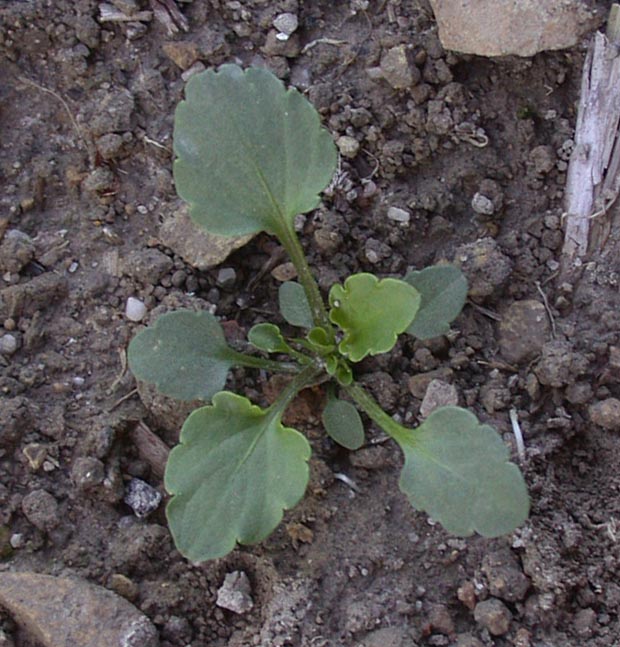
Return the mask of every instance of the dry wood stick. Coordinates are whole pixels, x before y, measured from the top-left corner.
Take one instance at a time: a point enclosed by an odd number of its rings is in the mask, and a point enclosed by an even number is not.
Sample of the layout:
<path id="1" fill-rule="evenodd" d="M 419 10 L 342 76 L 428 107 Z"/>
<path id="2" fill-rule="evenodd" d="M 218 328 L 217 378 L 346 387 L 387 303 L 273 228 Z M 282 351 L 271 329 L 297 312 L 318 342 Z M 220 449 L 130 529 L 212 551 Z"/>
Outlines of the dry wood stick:
<path id="1" fill-rule="evenodd" d="M 592 249 L 591 223 L 612 206 L 620 191 L 618 172 L 620 165 L 620 143 L 618 133 L 620 117 L 620 5 L 614 4 L 611 10 L 606 35 L 597 32 L 589 49 L 584 66 L 575 137 L 575 147 L 569 163 L 565 199 L 565 234 L 562 258 L 561 280 L 566 280 L 581 264 L 587 252 Z"/>

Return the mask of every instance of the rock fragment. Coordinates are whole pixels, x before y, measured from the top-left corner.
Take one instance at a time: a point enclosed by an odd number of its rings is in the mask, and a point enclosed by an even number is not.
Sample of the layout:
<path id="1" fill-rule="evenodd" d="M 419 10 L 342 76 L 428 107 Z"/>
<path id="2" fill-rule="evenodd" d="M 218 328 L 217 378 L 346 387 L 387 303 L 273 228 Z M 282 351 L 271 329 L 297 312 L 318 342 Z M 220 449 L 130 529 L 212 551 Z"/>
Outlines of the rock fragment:
<path id="1" fill-rule="evenodd" d="M 336 141 L 337 146 L 342 156 L 349 159 L 352 159 L 356 157 L 359 151 L 360 147 L 360 143 L 353 137 L 344 135 L 339 137 Z"/>
<path id="2" fill-rule="evenodd" d="M 67 295 L 67 282 L 65 278 L 52 272 L 46 272 L 25 283 L 10 286 L 0 290 L 0 319 L 6 319 L 10 317 L 14 319 L 24 316 L 32 316 L 37 310 L 43 310 L 56 301 Z"/>
<path id="3" fill-rule="evenodd" d="M 129 253 L 122 263 L 122 267 L 124 274 L 128 275 L 144 284 L 157 284 L 162 277 L 171 271 L 173 265 L 173 261 L 169 256 L 154 248 L 137 250 Z"/>
<path id="4" fill-rule="evenodd" d="M 555 0 L 520 0 L 516 2 L 505 0 L 490 2 L 486 0 L 430 0 L 437 21 L 441 43 L 446 49 L 483 56 L 505 56 L 509 55 L 532 56 L 540 51 L 562 49 L 572 47 L 578 43 L 582 36 L 595 27 L 600 20 L 583 0 L 564 0 L 560 3 Z"/>
<path id="5" fill-rule="evenodd" d="M 22 502 L 22 511 L 30 523 L 43 532 L 47 532 L 57 527 L 60 521 L 57 501 L 50 493 L 43 489 L 35 489 L 25 496 Z"/>
<path id="6" fill-rule="evenodd" d="M 482 570 L 487 577 L 490 594 L 509 602 L 518 602 L 524 599 L 530 586 L 530 580 L 522 571 L 517 559 L 509 549 L 501 549 L 486 555 L 483 560 Z"/>
<path id="7" fill-rule="evenodd" d="M 499 341 L 500 353 L 505 360 L 510 363 L 518 364 L 532 360 L 539 354 L 550 333 L 550 325 L 544 305 L 536 300 L 524 300 L 515 302 L 511 305 L 503 316 L 499 328 Z"/>
<path id="8" fill-rule="evenodd" d="M 575 381 L 575 377 L 584 371 L 583 358 L 578 354 L 573 351 L 572 345 L 569 341 L 553 340 L 545 343 L 542 348 L 542 356 L 535 368 L 534 371 L 540 383 L 544 385 L 558 388 L 569 384 Z"/>
<path id="9" fill-rule="evenodd" d="M 7 356 L 13 355 L 19 348 L 19 342 L 18 338 L 13 334 L 9 333 L 0 337 L 0 354 Z"/>
<path id="10" fill-rule="evenodd" d="M 433 379 L 428 386 L 420 408 L 420 415 L 425 418 L 429 416 L 434 410 L 442 406 L 454 406 L 458 405 L 458 394 L 455 386 L 438 379 Z"/>
<path id="11" fill-rule="evenodd" d="M 5 233 L 0 246 L 0 272 L 5 272 L 18 273 L 34 258 L 35 248 L 33 240 L 25 233 L 16 229 L 11 229 Z"/>
<path id="12" fill-rule="evenodd" d="M 462 269 L 469 282 L 469 294 L 472 298 L 480 300 L 490 296 L 504 286 L 512 271 L 512 262 L 501 250 L 498 244 L 493 238 L 488 237 L 459 246 L 456 251 L 454 261 L 456 265 Z"/>
<path id="13" fill-rule="evenodd" d="M 79 457 L 74 461 L 71 472 L 71 478 L 77 489 L 84 492 L 95 488 L 102 484 L 105 477 L 105 468 L 103 463 L 95 457 Z"/>
<path id="14" fill-rule="evenodd" d="M 488 630 L 493 636 L 501 636 L 508 632 L 512 618 L 512 614 L 503 602 L 494 598 L 477 603 L 474 611 L 474 615 L 476 622 Z"/>
<path id="15" fill-rule="evenodd" d="M 387 214 L 387 218 L 393 221 L 404 224 L 409 224 L 411 216 L 410 212 L 408 210 L 392 206 L 393 207 L 388 208 Z"/>
<path id="16" fill-rule="evenodd" d="M 139 322 L 143 320 L 147 312 L 147 308 L 143 301 L 134 297 L 129 297 L 126 302 L 125 315 L 128 320 L 135 322 Z"/>
<path id="17" fill-rule="evenodd" d="M 614 431 L 620 431 L 620 400 L 611 397 L 594 404 L 589 407 L 589 413 L 591 421 L 595 424 L 607 430 Z"/>
<path id="18" fill-rule="evenodd" d="M 144 518 L 157 509 L 162 499 L 161 493 L 156 489 L 141 479 L 133 478 L 128 482 L 123 501 L 133 510 L 135 515 L 139 518 Z"/>
<path id="19" fill-rule="evenodd" d="M 235 250 L 244 245 L 252 239 L 254 235 L 249 235 L 237 237 L 226 237 L 210 234 L 192 222 L 189 216 L 187 206 L 184 205 L 170 215 L 165 217 L 159 231 L 159 239 L 163 245 L 171 249 L 185 260 L 188 264 L 197 269 L 203 271 L 219 265 Z"/>
<path id="20" fill-rule="evenodd" d="M 395 89 L 404 89 L 412 87 L 419 82 L 421 76 L 420 72 L 416 66 L 410 63 L 407 54 L 407 49 L 405 45 L 399 45 L 388 50 L 382 55 L 380 63 L 380 69 L 383 76 L 388 83 Z"/>
<path id="21" fill-rule="evenodd" d="M 159 647 L 158 632 L 148 619 L 126 600 L 104 588 L 76 578 L 55 577 L 28 572 L 0 572 L 0 604 L 10 612 L 23 630 L 44 647 Z"/>
<path id="22" fill-rule="evenodd" d="M 223 608 L 238 614 L 242 614 L 246 613 L 252 609 L 254 604 L 251 594 L 251 589 L 249 580 L 245 572 L 241 571 L 234 571 L 227 574 L 222 585 L 218 590 L 217 595 L 216 605 Z"/>

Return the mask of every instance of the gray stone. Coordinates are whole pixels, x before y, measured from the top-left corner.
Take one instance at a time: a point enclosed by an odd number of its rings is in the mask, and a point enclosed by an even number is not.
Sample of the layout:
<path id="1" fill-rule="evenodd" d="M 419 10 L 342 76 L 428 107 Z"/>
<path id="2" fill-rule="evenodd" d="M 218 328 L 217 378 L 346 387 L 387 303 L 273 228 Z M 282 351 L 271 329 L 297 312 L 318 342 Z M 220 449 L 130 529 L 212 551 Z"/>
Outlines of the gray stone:
<path id="1" fill-rule="evenodd" d="M 190 265 L 199 270 L 207 270 L 220 264 L 235 250 L 244 245 L 253 238 L 253 234 L 237 237 L 225 237 L 211 234 L 192 222 L 189 216 L 187 205 L 184 205 L 165 218 L 159 230 L 159 239 L 163 245 L 171 249 L 180 256 Z"/>
<path id="2" fill-rule="evenodd" d="M 399 45 L 390 49 L 383 53 L 380 64 L 380 68 L 382 75 L 389 84 L 395 89 L 405 89 L 413 86 L 419 81 L 421 76 L 420 72 L 416 66 L 409 62 L 407 54 L 407 49 L 405 45 Z"/>
<path id="3" fill-rule="evenodd" d="M 93 135 L 98 136 L 113 132 L 123 132 L 131 130 L 131 118 L 135 105 L 133 95 L 126 89 L 113 92 L 102 92 L 99 100 L 95 100 L 94 103 L 97 107 L 97 112 L 90 121 L 89 126 Z"/>
<path id="4" fill-rule="evenodd" d="M 471 205 L 473 210 L 478 214 L 486 216 L 490 216 L 495 212 L 495 208 L 492 201 L 487 197 L 478 192 L 473 195 Z"/>
<path id="5" fill-rule="evenodd" d="M 512 614 L 503 602 L 494 598 L 477 603 L 474 612 L 474 617 L 477 623 L 487 629 L 492 635 L 497 636 L 503 635 L 508 632 L 512 618 Z"/>
<path id="6" fill-rule="evenodd" d="M 48 492 L 42 489 L 36 489 L 27 494 L 22 501 L 22 511 L 30 523 L 40 530 L 46 532 L 51 530 L 58 526 L 59 522 L 58 504 L 55 498 Z"/>
<path id="7" fill-rule="evenodd" d="M 411 638 L 411 634 L 407 627 L 399 626 L 394 626 L 390 627 L 386 627 L 369 632 L 364 638 L 361 643 L 361 647 L 413 647 L 413 643 Z"/>
<path id="8" fill-rule="evenodd" d="M 146 285 L 153 284 L 157 284 L 163 276 L 170 272 L 173 266 L 173 260 L 167 255 L 155 248 L 136 250 L 129 253 L 122 262 L 122 267 L 123 273 L 137 280 Z"/>
<path id="9" fill-rule="evenodd" d="M 5 272 L 18 273 L 34 258 L 35 248 L 33 240 L 25 233 L 16 229 L 12 229 L 7 231 L 0 245 L 0 272 Z"/>
<path id="10" fill-rule="evenodd" d="M 68 287 L 66 279 L 53 272 L 46 272 L 25 283 L 10 286 L 0 290 L 0 319 L 6 319 L 10 317 L 14 319 L 24 316 L 32 316 L 37 310 L 44 310 L 51 304 L 67 295 Z"/>
<path id="11" fill-rule="evenodd" d="M 102 484 L 105 477 L 105 471 L 104 464 L 96 458 L 92 457 L 79 457 L 73 462 L 71 473 L 71 478 L 77 489 L 81 491 L 86 491 L 91 490 Z"/>
<path id="12" fill-rule="evenodd" d="M 156 510 L 161 502 L 162 496 L 159 491 L 141 479 L 133 478 L 128 483 L 125 490 L 124 501 L 133 511 L 138 518 L 144 518 Z"/>
<path id="13" fill-rule="evenodd" d="M 620 400 L 611 397 L 594 404 L 589 407 L 589 413 L 591 421 L 595 424 L 605 429 L 612 431 L 620 431 Z"/>
<path id="14" fill-rule="evenodd" d="M 98 152 L 104 160 L 111 160 L 121 156 L 124 143 L 124 141 L 120 134 L 113 133 L 108 133 L 98 139 L 96 145 Z"/>
<path id="15" fill-rule="evenodd" d="M 77 578 L 56 577 L 28 572 L 0 572 L 0 604 L 10 612 L 19 626 L 31 637 L 44 647 L 158 647 L 159 639 L 157 631 L 150 621 L 129 602 L 109 590 Z"/>
<path id="16" fill-rule="evenodd" d="M 454 406 L 458 405 L 458 394 L 455 386 L 437 379 L 433 379 L 428 386 L 420 408 L 420 415 L 425 418 L 429 416 L 434 410 L 441 406 Z"/>
<path id="17" fill-rule="evenodd" d="M 536 300 L 515 301 L 503 315 L 499 328 L 499 341 L 500 353 L 505 360 L 510 363 L 518 364 L 532 360 L 539 354 L 550 333 L 550 324 L 544 305 Z"/>
<path id="18" fill-rule="evenodd" d="M 541 51 L 562 49 L 572 47 L 587 33 L 601 21 L 583 0 L 520 0 L 516 2 L 509 0 L 430 0 L 437 21 L 441 43 L 446 49 L 483 56 L 504 56 L 508 55 L 531 56 Z"/>
<path id="19" fill-rule="evenodd" d="M 409 224 L 411 216 L 410 212 L 404 209 L 392 206 L 388 209 L 387 214 L 388 219 L 404 224 Z"/>
<path id="20" fill-rule="evenodd" d="M 226 574 L 223 585 L 218 589 L 217 596 L 216 605 L 238 614 L 242 614 L 246 613 L 252 609 L 254 604 L 251 594 L 251 589 L 249 580 L 245 572 L 241 571 L 234 571 Z"/>
<path id="21" fill-rule="evenodd" d="M 220 269 L 217 274 L 216 283 L 219 287 L 226 289 L 230 289 L 234 286 L 236 279 L 236 271 L 231 267 L 226 267 Z"/>
<path id="22" fill-rule="evenodd" d="M 19 340 L 17 336 L 11 333 L 3 335 L 0 339 L 0 354 L 8 356 L 12 355 L 16 352 L 19 347 Z"/>
<path id="23" fill-rule="evenodd" d="M 273 26 L 282 34 L 288 37 L 298 28 L 298 15 L 288 12 L 277 15 L 273 22 Z M 286 40 L 286 38 L 282 38 L 282 40 Z"/>

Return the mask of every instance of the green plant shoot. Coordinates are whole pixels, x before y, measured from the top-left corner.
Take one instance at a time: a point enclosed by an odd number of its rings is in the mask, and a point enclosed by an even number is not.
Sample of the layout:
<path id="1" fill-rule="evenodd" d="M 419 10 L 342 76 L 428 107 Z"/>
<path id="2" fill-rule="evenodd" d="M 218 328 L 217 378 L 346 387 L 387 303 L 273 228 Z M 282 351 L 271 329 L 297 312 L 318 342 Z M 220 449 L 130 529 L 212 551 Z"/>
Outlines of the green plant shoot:
<path id="1" fill-rule="evenodd" d="M 239 544 L 252 544 L 266 538 L 304 494 L 309 474 L 310 444 L 300 432 L 281 424 L 285 409 L 302 389 L 329 379 L 332 383 L 322 421 L 331 439 L 352 451 L 365 444 L 360 409 L 401 447 L 405 458 L 399 485 L 413 506 L 428 513 L 453 534 L 494 537 L 512 531 L 528 517 L 529 500 L 524 480 L 496 431 L 459 407 L 441 407 L 413 430 L 394 421 L 356 380 L 355 365 L 367 356 L 391 351 L 401 333 L 426 339 L 445 334 L 464 305 L 468 283 L 458 268 L 438 265 L 398 278 L 380 278 L 368 273 L 355 274 L 330 289 L 326 304 L 303 252 L 294 227 L 295 215 L 315 209 L 337 166 L 337 150 L 312 105 L 295 89 L 286 89 L 274 75 L 263 69 L 225 65 L 193 76 L 176 111 L 174 130 L 174 176 L 178 193 L 189 204 L 192 220 L 207 231 L 226 236 L 266 232 L 278 238 L 297 270 L 298 282 L 282 283 L 278 294 L 281 316 L 288 326 L 283 331 L 274 323 L 259 323 L 249 331 L 248 342 L 262 354 L 244 354 L 229 347 L 215 315 L 180 310 L 166 314 L 136 335 L 128 347 L 128 362 L 137 379 L 153 383 L 163 394 L 184 400 L 202 399 L 206 404 L 192 412 L 182 427 L 179 444 L 171 451 L 165 474 L 165 486 L 171 497 L 166 512 L 175 544 L 184 556 L 196 562 L 222 557 Z M 227 373 L 235 365 L 291 374 L 291 381 L 271 406 L 261 409 L 242 396 L 224 390 Z"/>

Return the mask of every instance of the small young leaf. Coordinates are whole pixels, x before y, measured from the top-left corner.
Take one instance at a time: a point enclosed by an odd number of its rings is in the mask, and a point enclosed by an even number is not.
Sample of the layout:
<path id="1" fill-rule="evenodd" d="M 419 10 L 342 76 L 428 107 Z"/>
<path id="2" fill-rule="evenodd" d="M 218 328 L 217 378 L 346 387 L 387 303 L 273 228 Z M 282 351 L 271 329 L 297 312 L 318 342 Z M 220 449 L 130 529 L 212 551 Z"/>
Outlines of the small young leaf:
<path id="1" fill-rule="evenodd" d="M 310 330 L 307 335 L 307 339 L 316 349 L 320 353 L 327 353 L 335 350 L 335 345 L 330 340 L 327 333 L 323 328 L 315 327 Z"/>
<path id="2" fill-rule="evenodd" d="M 350 402 L 334 398 L 330 398 L 322 414 L 322 421 L 327 433 L 335 442 L 348 449 L 355 450 L 362 446 L 364 439 L 364 433 L 363 424 L 357 409 Z"/>
<path id="3" fill-rule="evenodd" d="M 267 323 L 263 323 L 255 325 L 251 328 L 248 334 L 248 341 L 258 349 L 271 353 L 276 352 L 287 352 L 289 348 L 284 339 L 278 327 L 275 325 Z"/>
<path id="4" fill-rule="evenodd" d="M 318 195 L 329 183 L 336 169 L 336 148 L 329 133 L 321 127 L 319 115 L 312 105 L 295 89 L 286 90 L 281 81 L 265 68 L 250 68 L 244 71 L 236 65 L 225 64 L 217 72 L 210 70 L 192 76 L 186 85 L 185 98 L 176 108 L 173 139 L 176 158 L 173 168 L 177 193 L 190 204 L 190 215 L 195 222 L 214 234 L 236 236 L 264 231 L 280 236 L 283 231 L 292 229 L 295 216 L 315 208 L 319 201 Z"/>
<path id="5" fill-rule="evenodd" d="M 496 537 L 513 531 L 528 517 L 529 499 L 523 476 L 517 466 L 509 461 L 508 449 L 492 427 L 481 424 L 472 413 L 457 407 L 441 407 L 433 412 L 417 429 L 400 433 L 395 438 L 404 452 L 405 461 L 399 484 L 415 508 L 426 511 L 432 518 L 440 522 L 449 533 L 460 536 L 470 536 L 474 531 L 486 537 Z"/>
<path id="6" fill-rule="evenodd" d="M 339 351 L 355 363 L 367 356 L 387 352 L 395 345 L 398 334 L 405 331 L 413 319 L 420 305 L 420 296 L 416 289 L 401 280 L 389 278 L 380 280 L 374 275 L 367 273 L 360 273 L 348 277 L 343 286 L 336 284 L 330 289 L 329 298 L 330 308 L 329 319 L 343 330 L 344 336 L 339 345 Z"/>
<path id="7" fill-rule="evenodd" d="M 221 326 L 215 317 L 207 312 L 195 312 L 187 310 L 181 310 L 161 315 L 153 325 L 139 332 L 130 342 L 127 353 L 129 366 L 137 379 L 154 384 L 162 394 L 181 400 L 203 399 L 208 400 L 224 386 L 228 371 L 235 363 L 236 352 L 228 347 Z"/>
<path id="8" fill-rule="evenodd" d="M 171 451 L 165 474 L 165 488 L 173 496 L 167 507 L 168 521 L 177 549 L 191 561 L 202 561 L 222 557 L 232 550 L 237 542 L 244 544 L 256 543 L 267 537 L 282 519 L 283 510 L 293 507 L 303 496 L 309 477 L 308 461 L 311 451 L 308 441 L 298 431 L 283 426 L 278 416 L 271 409 L 262 410 L 245 398 L 229 392 L 220 392 L 213 397 L 213 405 L 197 409 L 187 419 L 181 431 L 180 443 Z"/>
<path id="9" fill-rule="evenodd" d="M 450 265 L 435 265 L 420 271 L 411 271 L 403 279 L 419 291 L 421 298 L 421 305 L 413 321 L 406 332 L 422 340 L 429 339 L 445 334 L 449 331 L 451 322 L 456 318 L 461 311 L 467 297 L 468 287 L 465 277 L 459 269 Z"/>
<path id="10" fill-rule="evenodd" d="M 279 288 L 279 305 L 280 311 L 284 319 L 290 324 L 297 327 L 310 328 L 313 326 L 313 321 L 312 312 L 303 288 L 299 283 L 290 281 L 281 284 Z"/>

